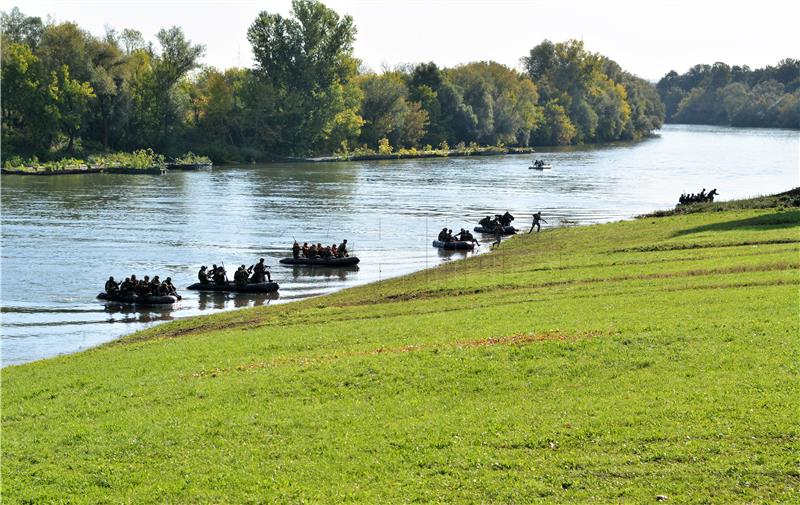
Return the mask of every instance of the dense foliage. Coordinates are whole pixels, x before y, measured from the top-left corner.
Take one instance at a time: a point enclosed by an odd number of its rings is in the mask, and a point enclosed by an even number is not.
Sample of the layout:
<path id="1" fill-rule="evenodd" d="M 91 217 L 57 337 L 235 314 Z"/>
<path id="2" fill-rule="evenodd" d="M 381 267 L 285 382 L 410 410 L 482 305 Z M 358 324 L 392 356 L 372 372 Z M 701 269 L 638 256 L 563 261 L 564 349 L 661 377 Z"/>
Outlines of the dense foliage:
<path id="1" fill-rule="evenodd" d="M 525 59 L 525 74 L 495 62 L 476 62 L 446 69 L 429 62 L 376 73 L 360 68 L 352 50 L 357 31 L 350 16 L 341 16 L 315 0 L 294 0 L 291 16 L 261 12 L 246 32 L 256 61 L 255 67 L 220 70 L 199 65 L 205 49 L 187 40 L 178 26 L 159 31 L 156 44 L 145 42 L 137 30 L 108 31 L 99 38 L 71 23 L 45 23 L 39 18 L 25 16 L 16 8 L 2 15 L 3 38 L 2 71 L 3 88 L 2 117 L 3 156 L 54 158 L 150 148 L 171 156 L 190 150 L 223 161 L 375 150 L 382 153 L 404 149 L 443 150 L 456 145 L 552 145 L 640 138 L 662 125 L 664 108 L 653 86 L 627 73 L 609 59 L 586 51 L 581 42 L 541 43 Z"/>
<path id="2" fill-rule="evenodd" d="M 712 65 L 696 65 L 683 75 L 673 71 L 665 75 L 656 86 L 666 107 L 667 121 L 677 123 L 729 125 L 736 126 L 800 128 L 800 59 L 783 59 L 776 65 L 754 70 L 746 66 L 731 66 L 718 62 Z"/>

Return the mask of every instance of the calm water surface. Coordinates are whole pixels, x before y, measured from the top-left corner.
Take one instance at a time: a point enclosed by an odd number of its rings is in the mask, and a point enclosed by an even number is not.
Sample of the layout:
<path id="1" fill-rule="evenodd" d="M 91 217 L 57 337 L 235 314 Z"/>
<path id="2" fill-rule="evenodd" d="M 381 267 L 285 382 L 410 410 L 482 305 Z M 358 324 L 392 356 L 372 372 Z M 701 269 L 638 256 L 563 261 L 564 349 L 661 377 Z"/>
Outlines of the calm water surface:
<path id="1" fill-rule="evenodd" d="M 429 245 L 442 226 L 471 228 L 483 215 L 509 210 L 518 218 L 515 224 L 529 226 L 531 213 L 540 209 L 552 227 L 565 219 L 584 224 L 622 219 L 655 209 L 672 207 L 680 193 L 717 187 L 722 200 L 782 191 L 798 185 L 798 155 L 800 135 L 797 131 L 666 125 L 658 137 L 637 143 L 600 147 L 544 150 L 538 155 L 555 166 L 547 172 L 528 170 L 528 156 L 485 157 L 403 161 L 239 166 L 164 175 L 102 175 L 43 177 L 2 176 L 2 262 L 0 288 L 2 311 L 2 365 L 13 364 L 78 351 L 162 321 L 248 306 L 282 303 L 415 271 L 459 256 L 440 253 Z M 250 265 L 265 256 L 281 288 L 279 296 L 225 295 L 181 291 L 185 298 L 174 310 L 137 310 L 106 307 L 95 298 L 109 274 L 121 279 L 129 274 L 171 276 L 179 289 L 193 282 L 200 264 Z M 327 243 L 348 238 L 361 261 L 360 269 L 337 271 L 284 267 L 276 262 L 288 252 L 293 239 Z"/>

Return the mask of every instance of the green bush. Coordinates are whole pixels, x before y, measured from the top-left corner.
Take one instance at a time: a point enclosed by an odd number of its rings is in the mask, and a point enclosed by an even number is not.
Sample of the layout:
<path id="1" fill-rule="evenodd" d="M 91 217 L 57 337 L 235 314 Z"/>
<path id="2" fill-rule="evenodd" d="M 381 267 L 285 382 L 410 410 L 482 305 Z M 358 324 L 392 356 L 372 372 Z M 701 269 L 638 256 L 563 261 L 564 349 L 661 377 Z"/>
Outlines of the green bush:
<path id="1" fill-rule="evenodd" d="M 131 153 L 120 152 L 103 155 L 95 155 L 89 157 L 90 166 L 108 168 L 129 168 L 138 169 L 163 168 L 166 166 L 165 157 L 148 148 L 135 151 Z"/>
<path id="2" fill-rule="evenodd" d="M 190 165 L 208 164 L 211 163 L 211 159 L 207 156 L 193 154 L 191 151 L 182 156 L 175 158 L 175 163 L 179 164 Z"/>

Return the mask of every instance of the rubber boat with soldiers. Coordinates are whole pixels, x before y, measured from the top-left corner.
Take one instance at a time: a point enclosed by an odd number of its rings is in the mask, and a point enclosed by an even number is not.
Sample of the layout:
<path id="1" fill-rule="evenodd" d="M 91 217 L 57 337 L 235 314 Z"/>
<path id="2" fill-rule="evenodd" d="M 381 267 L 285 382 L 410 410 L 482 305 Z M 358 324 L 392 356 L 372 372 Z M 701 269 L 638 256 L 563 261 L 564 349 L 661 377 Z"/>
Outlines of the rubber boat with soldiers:
<path id="1" fill-rule="evenodd" d="M 479 221 L 479 225 L 474 228 L 474 231 L 480 233 L 497 235 L 498 227 L 502 227 L 502 231 L 501 235 L 509 235 L 516 234 L 516 228 L 510 224 L 516 218 L 507 211 L 503 215 L 495 214 L 494 217 L 490 216 L 486 216 Z"/>
<path id="2" fill-rule="evenodd" d="M 233 275 L 234 280 L 229 282 L 224 265 L 218 266 L 214 263 L 210 270 L 203 264 L 198 273 L 198 281 L 186 288 L 190 290 L 224 292 L 251 293 L 270 293 L 279 290 L 279 284 L 272 281 L 264 258 L 260 258 L 259 262 L 247 268 L 242 264 Z"/>
<path id="3" fill-rule="evenodd" d="M 545 170 L 552 169 L 552 165 L 546 163 L 542 160 L 534 160 L 532 164 L 527 168 L 534 170 Z"/>
<path id="4" fill-rule="evenodd" d="M 440 231 L 436 240 L 432 242 L 433 247 L 444 249 L 459 250 L 470 250 L 474 249 L 475 245 L 479 245 L 479 242 L 474 238 L 470 232 L 463 228 L 461 229 L 459 233 L 453 234 L 451 230 L 445 227 Z"/>
<path id="5" fill-rule="evenodd" d="M 329 246 L 324 246 L 320 243 L 317 244 L 305 242 L 302 246 L 295 240 L 292 246 L 292 257 L 286 257 L 279 260 L 282 265 L 301 266 L 342 267 L 351 267 L 357 265 L 360 261 L 358 257 L 349 255 L 347 240 L 345 239 L 338 245 L 335 243 Z"/>
<path id="6" fill-rule="evenodd" d="M 144 306 L 163 306 L 177 303 L 181 298 L 168 276 L 162 283 L 157 274 L 151 281 L 147 275 L 141 280 L 137 280 L 136 275 L 132 275 L 120 283 L 116 282 L 113 276 L 106 281 L 103 292 L 97 294 L 97 299 L 103 300 L 108 304 Z"/>

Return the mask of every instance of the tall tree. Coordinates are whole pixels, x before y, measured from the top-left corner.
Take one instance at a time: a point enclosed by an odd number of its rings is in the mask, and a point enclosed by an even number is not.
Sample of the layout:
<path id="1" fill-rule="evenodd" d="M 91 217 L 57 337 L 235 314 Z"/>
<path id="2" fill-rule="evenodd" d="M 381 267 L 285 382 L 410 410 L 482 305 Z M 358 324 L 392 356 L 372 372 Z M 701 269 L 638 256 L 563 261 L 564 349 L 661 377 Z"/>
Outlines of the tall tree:
<path id="1" fill-rule="evenodd" d="M 282 132 L 279 150 L 298 154 L 311 152 L 327 142 L 325 132 L 330 130 L 330 125 L 344 109 L 346 103 L 341 100 L 342 89 L 356 74 L 357 62 L 351 57 L 356 30 L 350 15 L 342 17 L 318 1 L 308 0 L 293 0 L 291 18 L 262 11 L 248 30 L 248 39 L 252 46 L 259 76 L 268 83 L 277 94 L 277 114 Z"/>

